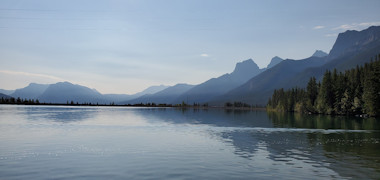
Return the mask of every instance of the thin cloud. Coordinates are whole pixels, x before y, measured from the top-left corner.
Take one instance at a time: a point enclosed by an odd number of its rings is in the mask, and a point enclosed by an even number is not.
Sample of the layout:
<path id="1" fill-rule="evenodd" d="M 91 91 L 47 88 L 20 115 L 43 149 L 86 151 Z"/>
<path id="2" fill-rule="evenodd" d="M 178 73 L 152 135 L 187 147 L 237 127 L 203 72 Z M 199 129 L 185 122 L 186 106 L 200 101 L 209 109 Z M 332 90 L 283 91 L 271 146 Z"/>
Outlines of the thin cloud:
<path id="1" fill-rule="evenodd" d="M 363 26 L 367 27 L 370 26 L 379 26 L 380 24 L 380 22 L 366 22 L 364 23 L 360 23 L 359 26 Z"/>
<path id="2" fill-rule="evenodd" d="M 326 34 L 325 37 L 335 37 L 339 34 Z"/>
<path id="3" fill-rule="evenodd" d="M 321 25 L 313 27 L 314 30 L 316 30 L 325 28 L 325 26 L 322 26 Z"/>
<path id="4" fill-rule="evenodd" d="M 204 53 L 199 56 L 203 57 L 209 57 L 209 55 L 205 53 Z"/>
<path id="5" fill-rule="evenodd" d="M 0 73 L 2 73 L 10 75 L 17 75 L 31 77 L 35 77 L 49 79 L 59 81 L 64 81 L 64 79 L 57 77 L 49 75 L 44 74 L 32 73 L 24 72 L 12 71 L 4 70 L 0 70 Z"/>
<path id="6" fill-rule="evenodd" d="M 358 26 L 354 24 L 349 25 L 351 24 L 343 24 L 345 25 L 341 25 L 332 29 L 333 30 L 344 30 L 353 29 Z"/>
<path id="7" fill-rule="evenodd" d="M 355 30 L 369 27 L 370 26 L 376 26 L 380 25 L 380 22 L 362 22 L 364 23 L 360 23 L 344 24 L 339 26 L 332 29 L 333 30 Z"/>

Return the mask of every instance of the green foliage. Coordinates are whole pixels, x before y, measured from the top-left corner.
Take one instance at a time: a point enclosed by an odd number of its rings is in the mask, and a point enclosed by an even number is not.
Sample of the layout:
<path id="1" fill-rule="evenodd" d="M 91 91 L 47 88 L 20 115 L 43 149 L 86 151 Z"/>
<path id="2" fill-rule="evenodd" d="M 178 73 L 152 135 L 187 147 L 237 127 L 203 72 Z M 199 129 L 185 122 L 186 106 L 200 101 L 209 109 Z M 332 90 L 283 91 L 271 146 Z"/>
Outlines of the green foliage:
<path id="1" fill-rule="evenodd" d="M 316 78 L 315 77 L 311 77 L 308 83 L 307 88 L 307 93 L 308 103 L 312 106 L 316 105 L 315 104 L 316 98 L 317 100 L 318 91 L 318 87 L 316 82 Z"/>
<path id="2" fill-rule="evenodd" d="M 273 109 L 279 111 L 304 111 L 306 110 L 306 106 L 305 101 L 307 98 L 307 94 L 304 89 L 297 88 L 293 88 L 291 89 L 286 91 L 283 89 L 275 90 L 272 97 L 269 101 L 267 106 L 269 109 Z"/>
<path id="3" fill-rule="evenodd" d="M 371 116 L 380 116 L 380 60 L 376 60 L 376 61 L 366 64 L 362 67 L 357 66 L 356 68 L 338 73 L 335 68 L 333 72 L 329 71 L 326 71 L 321 82 L 317 83 L 314 77 L 310 78 L 306 88 L 306 90 L 297 88 L 293 88 L 288 90 L 281 89 L 275 90 L 272 96 L 268 101 L 267 108 L 278 111 L 290 111 L 314 113 L 329 114 L 354 115 L 367 114 Z"/>
<path id="4" fill-rule="evenodd" d="M 317 104 L 316 108 L 319 113 L 325 113 L 330 114 L 332 113 L 335 101 L 335 95 L 334 93 L 335 89 L 333 85 L 333 78 L 330 71 L 326 71 L 323 77 L 323 79 L 319 91 L 317 99 Z"/>

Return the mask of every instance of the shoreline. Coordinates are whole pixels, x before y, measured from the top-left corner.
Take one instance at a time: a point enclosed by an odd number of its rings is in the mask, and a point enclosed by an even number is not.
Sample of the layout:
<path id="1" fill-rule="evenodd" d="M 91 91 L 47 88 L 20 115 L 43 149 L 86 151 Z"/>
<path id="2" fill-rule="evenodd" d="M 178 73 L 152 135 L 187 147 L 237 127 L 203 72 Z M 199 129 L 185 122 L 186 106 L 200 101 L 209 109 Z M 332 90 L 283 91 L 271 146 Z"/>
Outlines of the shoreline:
<path id="1" fill-rule="evenodd" d="M 93 103 L 85 104 L 76 104 L 56 103 L 33 103 L 35 104 L 29 103 L 0 103 L 0 105 L 16 105 L 37 106 L 71 106 L 76 107 L 74 106 L 81 107 L 145 107 L 150 108 L 148 107 L 157 108 L 168 108 L 189 109 L 214 109 L 235 110 L 256 110 L 254 111 L 261 110 L 267 110 L 266 107 L 233 107 L 213 106 L 193 106 L 185 105 L 187 106 L 177 105 L 149 105 L 135 104 L 133 105 L 129 104 L 125 105 L 111 104 L 113 105 L 105 104 L 91 104 Z"/>

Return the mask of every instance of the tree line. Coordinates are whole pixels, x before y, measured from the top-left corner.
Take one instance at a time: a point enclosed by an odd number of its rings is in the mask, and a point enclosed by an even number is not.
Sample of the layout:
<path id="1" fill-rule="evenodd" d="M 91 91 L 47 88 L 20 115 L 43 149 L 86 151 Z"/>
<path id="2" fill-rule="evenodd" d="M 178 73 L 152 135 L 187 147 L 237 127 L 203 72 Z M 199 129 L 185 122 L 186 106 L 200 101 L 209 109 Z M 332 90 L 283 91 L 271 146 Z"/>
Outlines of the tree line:
<path id="1" fill-rule="evenodd" d="M 245 109 L 250 108 L 263 108 L 265 107 L 255 104 L 257 105 L 251 105 L 243 102 L 237 101 L 236 101 L 232 103 L 231 102 L 227 102 L 224 104 L 224 108 L 230 109 L 233 108 L 231 109 L 238 108 L 238 109 L 241 108 Z"/>
<path id="2" fill-rule="evenodd" d="M 16 98 L 13 97 L 7 98 L 2 97 L 0 100 L 0 104 L 19 104 L 32 105 L 36 105 L 40 104 L 39 100 L 37 98 L 36 100 L 32 99 L 21 99 L 20 97 Z"/>
<path id="3" fill-rule="evenodd" d="M 17 98 L 11 97 L 9 98 L 1 97 L 0 102 L 0 104 L 7 104 L 28 105 L 58 105 L 79 106 L 122 106 L 143 107 L 180 107 L 184 108 L 186 107 L 201 108 L 199 107 L 205 108 L 209 106 L 208 103 L 201 104 L 199 103 L 195 103 L 192 105 L 186 104 L 188 103 L 183 102 L 180 104 L 167 104 L 165 103 L 161 104 L 157 104 L 153 102 L 151 103 L 146 103 L 126 104 L 122 105 L 116 104 L 113 102 L 106 104 L 97 103 L 85 102 L 80 103 L 72 101 L 68 101 L 65 103 L 51 103 L 41 102 L 37 99 L 26 99 L 28 98 L 23 99 L 19 97 Z"/>
<path id="4" fill-rule="evenodd" d="M 306 89 L 302 88 L 292 88 L 287 90 L 281 89 L 275 89 L 272 97 L 268 100 L 267 107 L 268 110 L 314 113 L 327 114 L 350 115 L 361 115 L 365 114 L 371 116 L 380 116 L 380 54 L 374 58 L 375 60 L 362 66 L 351 69 L 344 72 L 339 72 L 335 69 L 332 71 L 327 70 L 324 74 L 321 82 L 317 82 L 316 77 L 311 77 L 307 85 Z"/>

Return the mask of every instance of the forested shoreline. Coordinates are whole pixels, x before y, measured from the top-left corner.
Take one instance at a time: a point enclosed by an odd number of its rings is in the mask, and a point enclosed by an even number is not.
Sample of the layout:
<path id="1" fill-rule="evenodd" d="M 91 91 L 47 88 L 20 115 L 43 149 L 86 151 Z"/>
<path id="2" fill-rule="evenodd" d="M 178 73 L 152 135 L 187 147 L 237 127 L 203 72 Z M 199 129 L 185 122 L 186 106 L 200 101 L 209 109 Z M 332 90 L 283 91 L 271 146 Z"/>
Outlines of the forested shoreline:
<path id="1" fill-rule="evenodd" d="M 288 90 L 280 89 L 276 89 L 267 104 L 267 110 L 295 112 L 329 114 L 344 115 L 359 115 L 380 116 L 380 54 L 374 58 L 376 59 L 362 66 L 351 69 L 344 72 L 339 72 L 335 69 L 332 71 L 327 70 L 324 74 L 322 82 L 317 82 L 316 77 L 311 77 L 307 85 L 306 89 L 296 87 Z"/>

